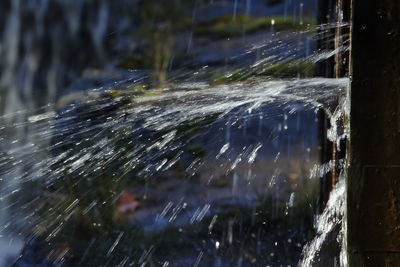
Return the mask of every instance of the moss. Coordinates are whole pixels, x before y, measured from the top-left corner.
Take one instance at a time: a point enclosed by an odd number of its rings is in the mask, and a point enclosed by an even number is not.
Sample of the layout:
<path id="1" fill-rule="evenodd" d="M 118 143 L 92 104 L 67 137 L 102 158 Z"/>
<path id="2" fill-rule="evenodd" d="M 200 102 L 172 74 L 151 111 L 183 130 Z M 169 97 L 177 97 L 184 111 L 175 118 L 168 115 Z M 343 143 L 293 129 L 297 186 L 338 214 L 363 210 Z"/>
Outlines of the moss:
<path id="1" fill-rule="evenodd" d="M 303 24 L 295 23 L 292 18 L 285 18 L 282 16 L 277 16 L 254 18 L 244 15 L 238 15 L 234 21 L 231 15 L 225 15 L 200 22 L 197 26 L 195 31 L 197 35 L 210 36 L 214 38 L 222 38 L 240 36 L 245 32 L 248 33 L 253 33 L 262 29 L 267 30 L 271 30 L 271 21 L 274 20 L 274 31 L 295 31 L 316 30 L 316 27 L 313 23 L 313 19 L 310 17 L 303 17 Z"/>
<path id="2" fill-rule="evenodd" d="M 155 96 L 160 94 L 162 93 L 158 90 L 149 90 L 147 91 L 143 91 L 137 96 L 142 97 L 150 97 Z"/>
<path id="3" fill-rule="evenodd" d="M 220 71 L 215 71 L 211 73 L 209 77 L 210 83 L 215 85 L 224 84 L 231 82 L 255 82 L 260 80 L 260 78 L 280 78 L 313 77 L 315 70 L 315 65 L 313 62 L 298 60 L 288 60 L 290 61 L 277 62 L 273 62 L 259 65 L 249 70 L 247 69 L 245 70 L 241 69 L 233 72 L 228 75 Z"/>
<path id="4" fill-rule="evenodd" d="M 275 63 L 268 65 L 263 69 L 256 74 L 261 75 L 276 77 L 281 78 L 287 78 L 300 76 L 301 77 L 308 77 L 313 76 L 315 68 L 315 64 L 310 62 L 304 61 L 299 61 L 295 60 L 291 61 Z"/>

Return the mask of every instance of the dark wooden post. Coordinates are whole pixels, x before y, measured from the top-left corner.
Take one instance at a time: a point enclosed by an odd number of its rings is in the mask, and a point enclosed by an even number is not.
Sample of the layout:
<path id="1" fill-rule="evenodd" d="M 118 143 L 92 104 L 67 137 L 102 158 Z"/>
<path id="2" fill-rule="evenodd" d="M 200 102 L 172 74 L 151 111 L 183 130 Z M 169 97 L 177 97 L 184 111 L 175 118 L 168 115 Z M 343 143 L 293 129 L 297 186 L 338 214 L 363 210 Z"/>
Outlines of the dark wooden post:
<path id="1" fill-rule="evenodd" d="M 347 183 L 347 216 L 348 220 L 347 239 L 349 266 L 400 266 L 400 0 L 353 0 L 352 63 L 350 137 L 349 169 Z"/>

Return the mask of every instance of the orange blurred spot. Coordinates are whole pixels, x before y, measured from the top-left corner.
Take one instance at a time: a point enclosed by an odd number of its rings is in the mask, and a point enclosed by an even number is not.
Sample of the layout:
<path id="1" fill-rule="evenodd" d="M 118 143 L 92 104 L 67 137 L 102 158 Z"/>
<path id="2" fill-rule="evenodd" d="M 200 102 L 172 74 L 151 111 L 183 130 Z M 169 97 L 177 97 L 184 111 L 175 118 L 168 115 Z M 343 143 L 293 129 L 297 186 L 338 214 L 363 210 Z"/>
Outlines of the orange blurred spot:
<path id="1" fill-rule="evenodd" d="M 117 211 L 120 213 L 132 213 L 136 210 L 139 205 L 139 203 L 136 199 L 135 195 L 132 194 L 126 191 L 124 191 L 119 198 L 117 204 Z"/>

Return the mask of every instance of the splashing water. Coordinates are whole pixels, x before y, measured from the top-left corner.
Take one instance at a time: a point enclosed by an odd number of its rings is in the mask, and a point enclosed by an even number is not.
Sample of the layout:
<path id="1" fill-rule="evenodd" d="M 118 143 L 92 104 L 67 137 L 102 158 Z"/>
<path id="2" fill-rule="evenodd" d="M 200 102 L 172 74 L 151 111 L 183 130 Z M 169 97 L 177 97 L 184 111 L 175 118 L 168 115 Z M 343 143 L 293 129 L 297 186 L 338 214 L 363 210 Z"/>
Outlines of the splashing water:
<path id="1" fill-rule="evenodd" d="M 125 215 L 112 211 L 121 200 L 121 192 L 128 191 L 139 199 L 132 198 L 129 221 L 146 232 L 159 231 L 168 227 L 186 228 L 192 224 L 197 224 L 198 230 L 202 221 L 213 217 L 205 232 L 220 231 L 215 228 L 225 215 L 222 210 L 230 206 L 259 208 L 253 204 L 267 200 L 274 190 L 276 205 L 281 201 L 290 204 L 287 208 L 291 209 L 297 200 L 293 191 L 284 193 L 287 188 L 285 175 L 294 176 L 277 170 L 290 168 L 292 172 L 301 172 L 301 165 L 313 166 L 306 162 L 293 166 L 293 159 L 303 157 L 310 147 L 316 147 L 316 138 L 310 139 L 316 133 L 315 110 L 333 108 L 338 96 L 344 94 L 348 80 L 315 79 L 267 81 L 252 85 L 247 83 L 216 86 L 212 86 L 202 83 L 182 83 L 177 87 L 154 90 L 147 96 L 129 98 L 130 91 L 111 87 L 107 92 L 92 91 L 93 95 L 79 103 L 73 103 L 55 112 L 46 112 L 36 116 L 27 111 L 2 117 L 2 126 L 20 116 L 27 120 L 0 127 L 3 150 L 0 163 L 2 182 L 3 225 L 1 231 L 3 235 L 17 233 L 23 236 L 33 234 L 34 240 L 44 239 L 63 251 L 73 249 L 74 245 L 66 236 L 72 225 L 83 218 L 92 222 L 92 235 L 102 239 L 101 232 L 110 229 L 121 229 L 104 253 L 113 262 L 122 260 L 116 251 L 121 241 L 128 248 L 132 248 L 126 233 L 127 229 L 118 227 L 110 220 L 114 215 L 122 219 Z M 227 245 L 233 246 L 235 228 L 238 222 L 233 216 L 228 223 Z M 92 243 L 101 241 L 82 241 L 89 253 L 101 253 L 102 248 L 94 249 Z M 25 140 L 17 139 L 12 135 L 20 129 L 24 129 L 29 133 Z M 308 178 L 296 173 L 293 183 Z M 149 250 L 142 261 L 146 262 L 152 254 Z M 135 211 L 139 203 L 147 209 Z M 279 218 L 279 209 L 275 209 L 273 217 Z M 205 257 L 206 252 L 201 252 L 198 261 Z M 302 117 L 301 127 L 295 126 Z M 226 130 L 231 137 L 226 141 Z M 57 263 L 58 256 L 50 258 Z M 157 200 L 161 205 L 150 204 Z"/>
<path id="2" fill-rule="evenodd" d="M 346 204 L 345 201 L 345 177 L 342 176 L 339 182 L 331 193 L 326 207 L 323 213 L 318 217 L 317 228 L 317 235 L 312 242 L 306 245 L 303 250 L 303 257 L 298 266 L 346 266 L 344 251 L 338 252 L 339 247 L 344 241 L 343 237 L 345 229 L 341 226 L 344 222 L 344 212 Z M 336 257 L 340 254 L 340 258 Z"/>
<path id="3" fill-rule="evenodd" d="M 336 168 L 340 171 L 339 180 L 330 194 L 328 202 L 322 214 L 317 217 L 316 227 L 317 235 L 312 241 L 303 248 L 302 257 L 298 265 L 301 266 L 348 266 L 347 259 L 347 254 L 346 233 L 347 229 L 346 220 L 346 186 L 347 164 L 346 159 L 342 159 L 337 163 L 332 160 L 326 164 L 318 165 L 316 164 L 311 171 L 311 177 L 322 177 Z M 330 115 L 331 128 L 328 131 L 327 135 L 328 139 L 337 144 L 338 151 L 340 151 L 340 141 L 344 139 L 349 139 L 349 125 L 344 125 L 343 135 L 339 135 L 337 130 L 339 118 L 343 116 L 349 116 L 350 113 L 349 104 L 350 106 L 349 91 L 343 101 L 337 108 L 334 113 Z"/>
<path id="4" fill-rule="evenodd" d="M 76 265 L 89 263 L 93 265 L 227 266 L 274 265 L 292 265 L 297 263 L 303 250 L 301 265 L 308 266 L 323 262 L 322 252 L 338 234 L 343 217 L 344 177 L 332 194 L 326 210 L 318 219 L 314 230 L 312 220 L 318 208 L 317 197 L 318 179 L 334 167 L 334 162 L 318 165 L 318 110 L 323 110 L 332 121 L 327 137 L 332 141 L 339 140 L 336 121 L 340 119 L 346 106 L 340 100 L 345 94 L 349 79 L 329 79 L 313 78 L 307 71 L 316 63 L 349 50 L 348 40 L 341 47 L 331 51 L 314 51 L 314 42 L 322 37 L 335 38 L 327 34 L 334 27 L 348 27 L 348 25 L 323 25 L 300 32 L 277 32 L 274 19 L 269 30 L 249 37 L 243 29 L 243 39 L 247 38 L 250 44 L 219 53 L 195 45 L 195 36 L 191 31 L 188 52 L 192 53 L 195 63 L 189 62 L 188 71 L 180 69 L 170 75 L 169 86 L 151 90 L 138 90 L 145 78 L 140 72 L 127 72 L 97 87 L 83 90 L 86 85 L 78 83 L 71 86 L 73 93 L 62 95 L 55 103 L 34 110 L 35 103 L 23 110 L 15 95 L 8 101 L 6 115 L 0 117 L 0 246 L 15 246 L 17 251 L 22 249 L 18 264 Z M 18 62 L 18 38 L 24 30 L 20 23 L 21 10 L 35 10 L 36 6 L 22 6 L 20 1 L 15 1 L 7 23 L 9 31 L 4 34 L 6 41 L 0 49 L 0 53 L 11 51 L 3 62 L 6 75 L 0 81 L 4 87 L 18 80 L 14 68 L 26 73 L 25 92 L 32 93 L 28 87 L 33 87 L 33 71 L 40 60 L 28 53 L 38 45 L 35 40 L 25 41 L 25 60 Z M 105 0 L 96 9 L 97 15 L 90 32 L 96 55 L 106 61 L 108 51 L 100 45 L 105 36 L 105 30 L 114 13 L 110 13 Z M 47 88 L 57 88 L 57 67 L 63 51 L 54 49 L 48 68 Z M 293 21 L 303 23 L 303 5 L 295 1 L 285 1 L 285 18 L 293 12 Z M 207 62 L 210 57 L 225 60 L 224 69 L 205 65 L 193 72 L 191 64 Z M 235 0 L 233 4 L 233 18 L 241 8 L 248 13 L 258 12 L 254 2 L 248 1 L 242 6 Z M 45 1 L 37 1 L 42 11 L 36 13 L 39 28 L 48 9 Z M 293 79 L 264 78 L 271 76 L 287 78 L 278 71 L 283 66 L 291 70 Z M 72 35 L 79 27 L 74 19 L 66 17 Z M 224 74 L 213 83 L 202 82 L 218 71 Z M 56 99 L 57 92 L 49 90 L 45 102 Z M 196 7 L 193 11 L 193 24 L 201 10 Z M 173 70 L 174 58 L 170 57 L 169 70 Z M 68 6 L 69 1 L 59 1 L 61 6 Z M 115 30 L 126 29 L 122 22 Z M 54 28 L 54 34 L 59 34 L 59 28 Z M 70 8 L 82 9 L 81 4 Z M 306 65 L 305 71 L 298 68 Z"/>

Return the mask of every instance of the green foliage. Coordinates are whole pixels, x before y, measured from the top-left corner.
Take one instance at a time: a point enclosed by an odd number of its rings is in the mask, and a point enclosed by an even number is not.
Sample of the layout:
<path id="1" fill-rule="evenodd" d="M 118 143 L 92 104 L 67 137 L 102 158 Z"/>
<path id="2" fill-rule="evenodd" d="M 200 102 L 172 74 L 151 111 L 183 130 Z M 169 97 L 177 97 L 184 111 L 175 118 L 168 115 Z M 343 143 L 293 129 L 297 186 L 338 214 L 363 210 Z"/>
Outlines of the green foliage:
<path id="1" fill-rule="evenodd" d="M 206 36 L 210 36 L 214 38 L 223 38 L 241 36 L 243 32 L 252 33 L 263 30 L 266 31 L 271 31 L 271 21 L 275 20 L 274 29 L 276 31 L 296 31 L 315 30 L 315 26 L 311 17 L 303 17 L 303 24 L 294 23 L 293 18 L 289 17 L 285 19 L 283 16 L 278 16 L 254 18 L 244 15 L 238 15 L 235 20 L 231 15 L 225 15 L 219 17 L 213 18 L 204 22 L 200 22 L 196 28 L 196 34 Z"/>
<path id="2" fill-rule="evenodd" d="M 117 65 L 118 68 L 126 69 L 130 70 L 131 69 L 144 69 L 152 67 L 149 65 L 148 58 L 147 59 L 144 55 L 138 54 L 133 54 L 122 59 Z"/>
<path id="3" fill-rule="evenodd" d="M 267 66 L 263 69 L 256 73 L 256 75 L 270 76 L 280 78 L 291 78 L 299 76 L 302 77 L 311 77 L 314 73 L 315 68 L 315 64 L 307 61 L 303 61 L 291 60 L 292 61 L 287 61 L 275 63 Z"/>
<path id="4" fill-rule="evenodd" d="M 139 5 L 139 20 L 138 22 L 139 28 L 136 33 L 138 37 L 144 40 L 143 50 L 144 53 L 140 56 L 134 55 L 120 63 L 120 67 L 131 68 L 139 68 L 144 67 L 154 71 L 154 77 L 160 84 L 164 84 L 166 80 L 166 72 L 175 47 L 175 40 L 178 33 L 186 28 L 191 23 L 190 16 L 194 4 L 194 0 L 171 0 L 167 2 L 156 0 L 144 0 Z"/>
<path id="5" fill-rule="evenodd" d="M 261 78 L 281 78 L 312 77 L 314 74 L 315 68 L 315 64 L 311 62 L 307 61 L 299 60 L 287 60 L 289 61 L 275 62 L 261 64 L 250 69 L 241 69 L 229 72 L 228 76 L 226 73 L 219 71 L 215 71 L 210 74 L 209 79 L 212 84 L 224 84 L 234 82 L 255 82 L 260 81 Z"/>

